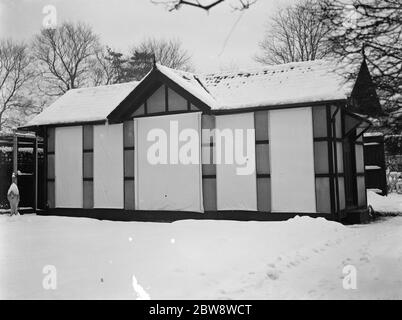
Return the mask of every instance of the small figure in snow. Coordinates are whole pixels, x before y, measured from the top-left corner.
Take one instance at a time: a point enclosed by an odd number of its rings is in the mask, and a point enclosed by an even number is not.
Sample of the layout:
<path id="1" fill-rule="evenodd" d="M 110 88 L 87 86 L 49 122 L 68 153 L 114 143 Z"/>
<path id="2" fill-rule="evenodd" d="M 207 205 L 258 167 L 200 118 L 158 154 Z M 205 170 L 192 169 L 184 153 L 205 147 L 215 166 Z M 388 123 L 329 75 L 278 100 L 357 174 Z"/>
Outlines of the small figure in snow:
<path id="1" fill-rule="evenodd" d="M 18 186 L 17 187 L 16 181 L 17 181 L 15 172 L 12 175 L 12 183 L 9 189 L 7 194 L 7 198 L 10 204 L 10 214 L 11 216 L 15 215 L 19 215 L 18 208 L 20 198 Z"/>

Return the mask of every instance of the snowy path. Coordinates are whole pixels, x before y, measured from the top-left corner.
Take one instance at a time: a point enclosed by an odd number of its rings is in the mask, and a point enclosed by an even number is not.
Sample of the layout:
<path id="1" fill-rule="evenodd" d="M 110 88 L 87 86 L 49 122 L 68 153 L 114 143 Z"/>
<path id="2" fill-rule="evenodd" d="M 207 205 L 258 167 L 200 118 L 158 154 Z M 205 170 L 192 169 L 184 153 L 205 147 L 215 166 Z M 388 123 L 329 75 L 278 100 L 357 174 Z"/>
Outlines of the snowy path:
<path id="1" fill-rule="evenodd" d="M 272 264 L 273 268 L 268 272 L 268 276 L 262 283 L 258 283 L 257 287 L 268 288 L 266 296 L 270 298 L 289 299 L 396 299 L 402 299 L 402 245 L 402 219 L 398 218 L 373 224 L 369 226 L 352 227 L 351 233 L 334 241 L 328 241 L 307 249 L 302 252 L 293 252 L 288 259 Z M 357 290 L 345 290 L 342 285 L 343 275 L 342 270 L 347 265 L 355 266 L 357 273 Z M 270 277 L 273 273 L 277 277 Z M 246 294 L 240 298 L 246 298 Z"/>
<path id="2" fill-rule="evenodd" d="M 0 298 L 73 299 L 134 299 L 138 298 L 167 299 L 298 299 L 369 299 L 402 298 L 402 217 L 388 218 L 371 224 L 348 227 L 321 219 L 297 218 L 284 222 L 185 221 L 169 224 L 128 222 L 113 222 L 56 217 L 22 216 L 16 219 L 0 215 Z M 342 285 L 343 275 L 342 271 L 345 265 L 353 265 L 357 272 L 357 290 L 345 290 Z M 54 266 L 57 271 L 57 290 L 45 290 L 42 285 L 44 277 L 43 270 L 44 266 Z"/>

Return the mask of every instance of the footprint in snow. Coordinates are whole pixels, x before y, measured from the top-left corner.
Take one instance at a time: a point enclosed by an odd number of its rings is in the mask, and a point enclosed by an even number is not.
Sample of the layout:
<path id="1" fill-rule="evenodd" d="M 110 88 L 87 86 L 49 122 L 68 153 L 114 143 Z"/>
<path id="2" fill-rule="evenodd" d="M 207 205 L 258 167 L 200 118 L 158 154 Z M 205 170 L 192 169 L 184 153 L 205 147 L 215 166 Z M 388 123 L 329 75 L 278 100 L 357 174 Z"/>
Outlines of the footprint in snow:
<path id="1" fill-rule="evenodd" d="M 312 295 L 316 294 L 316 291 L 317 290 L 313 289 L 308 291 L 308 295 L 312 296 Z"/>
<path id="2" fill-rule="evenodd" d="M 275 270 L 270 270 L 272 271 L 268 271 L 267 274 L 266 274 L 269 279 L 273 280 L 277 280 L 279 277 L 279 272 Z"/>
<path id="3" fill-rule="evenodd" d="M 368 256 L 364 256 L 360 258 L 360 261 L 368 263 L 369 261 L 370 263 L 370 260 Z"/>
<path id="4" fill-rule="evenodd" d="M 295 266 L 299 265 L 300 263 L 300 262 L 296 260 L 297 261 L 291 261 L 289 264 L 294 267 Z"/>

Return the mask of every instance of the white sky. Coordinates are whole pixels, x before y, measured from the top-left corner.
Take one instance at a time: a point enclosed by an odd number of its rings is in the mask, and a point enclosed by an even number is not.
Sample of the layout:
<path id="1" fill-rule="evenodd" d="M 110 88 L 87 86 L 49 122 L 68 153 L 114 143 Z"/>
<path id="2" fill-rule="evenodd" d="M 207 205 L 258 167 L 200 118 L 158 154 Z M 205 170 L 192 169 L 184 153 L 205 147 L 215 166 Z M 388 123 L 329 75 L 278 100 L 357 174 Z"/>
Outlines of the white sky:
<path id="1" fill-rule="evenodd" d="M 241 12 L 232 10 L 229 3 L 235 3 L 239 0 L 230 0 L 216 7 L 208 14 L 202 10 L 183 6 L 179 11 L 169 12 L 163 5 L 155 5 L 149 0 L 0 0 L 0 37 L 10 37 L 21 40 L 27 40 L 41 29 L 44 16 L 42 12 L 45 5 L 54 5 L 57 10 L 58 22 L 66 20 L 71 21 L 83 21 L 91 25 L 96 33 L 100 36 L 102 43 L 106 44 L 117 50 L 125 52 L 137 42 L 148 36 L 159 37 L 175 37 L 181 39 L 183 46 L 193 55 L 193 62 L 197 71 L 208 72 L 216 71 L 222 68 L 229 68 L 236 67 L 245 68 L 256 65 L 252 58 L 258 50 L 258 42 L 262 39 L 267 19 L 278 6 L 282 6 L 296 0 L 260 0 L 243 13 L 226 44 L 224 49 L 224 44 Z"/>

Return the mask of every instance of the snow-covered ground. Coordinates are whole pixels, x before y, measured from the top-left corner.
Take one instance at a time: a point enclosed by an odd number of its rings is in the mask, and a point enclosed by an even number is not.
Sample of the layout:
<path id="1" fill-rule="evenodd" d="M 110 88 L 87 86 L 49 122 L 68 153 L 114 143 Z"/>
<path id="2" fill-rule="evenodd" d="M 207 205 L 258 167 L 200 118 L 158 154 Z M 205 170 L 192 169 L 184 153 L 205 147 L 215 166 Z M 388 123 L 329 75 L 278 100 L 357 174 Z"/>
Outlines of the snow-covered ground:
<path id="1" fill-rule="evenodd" d="M 380 215 L 402 215 L 402 194 L 391 193 L 386 196 L 382 196 L 372 191 L 367 191 L 367 198 L 368 204 L 372 206 L 376 213 Z"/>
<path id="2" fill-rule="evenodd" d="M 297 217 L 288 221 L 276 222 L 198 221 L 189 220 L 172 223 L 114 222 L 78 218 L 48 217 L 29 215 L 12 218 L 2 215 L 0 219 L 0 298 L 39 299 L 134 299 L 138 298 L 167 299 L 331 299 L 402 299 L 402 217 L 387 218 L 367 225 L 346 226 L 320 218 Z M 357 289 L 346 290 L 343 286 L 344 267 L 349 265 L 356 268 Z M 57 272 L 57 290 L 45 290 L 42 283 L 51 274 L 42 271 Z"/>

